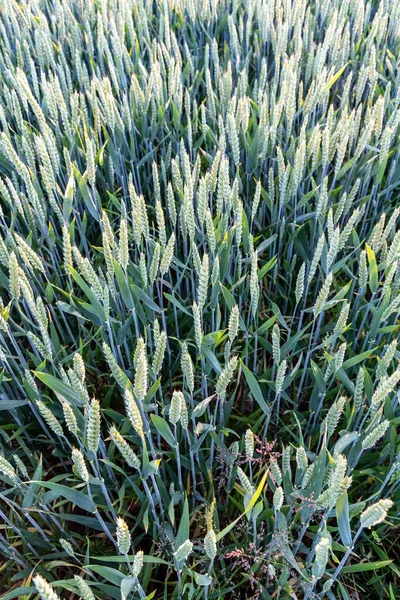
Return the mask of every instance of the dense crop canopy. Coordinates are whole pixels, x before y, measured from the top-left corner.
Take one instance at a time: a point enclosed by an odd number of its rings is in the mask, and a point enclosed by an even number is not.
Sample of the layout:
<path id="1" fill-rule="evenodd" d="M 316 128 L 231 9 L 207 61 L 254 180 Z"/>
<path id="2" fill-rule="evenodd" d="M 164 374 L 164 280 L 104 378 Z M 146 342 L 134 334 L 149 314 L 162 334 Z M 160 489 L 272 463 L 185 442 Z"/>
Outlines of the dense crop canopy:
<path id="1" fill-rule="evenodd" d="M 399 570 L 393 561 L 400 502 L 400 444 L 396 431 L 399 421 L 400 211 L 399 127 L 400 123 L 400 2 L 393 0 L 2 0 L 0 6 L 0 552 L 4 557 L 0 586 L 3 600 L 16 598 L 183 599 L 394 599 L 400 596 Z"/>

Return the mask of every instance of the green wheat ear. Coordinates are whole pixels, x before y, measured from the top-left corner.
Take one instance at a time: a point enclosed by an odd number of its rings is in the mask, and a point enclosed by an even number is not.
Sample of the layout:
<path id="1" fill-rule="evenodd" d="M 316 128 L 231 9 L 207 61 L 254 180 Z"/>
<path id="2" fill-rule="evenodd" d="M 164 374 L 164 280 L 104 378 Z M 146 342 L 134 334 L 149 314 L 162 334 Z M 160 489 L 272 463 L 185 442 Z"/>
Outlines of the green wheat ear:
<path id="1" fill-rule="evenodd" d="M 174 553 L 174 557 L 177 564 L 184 563 L 188 557 L 191 552 L 192 552 L 193 546 L 192 542 L 190 540 L 186 540 L 186 541 L 182 543 Z"/>
<path id="2" fill-rule="evenodd" d="M 17 475 L 14 468 L 13 467 L 9 461 L 2 456 L 0 456 L 0 472 L 3 476 L 4 475 L 13 481 L 17 482 Z"/>
<path id="3" fill-rule="evenodd" d="M 193 393 L 194 389 L 194 366 L 190 355 L 188 349 L 187 343 L 183 342 L 182 348 L 181 365 L 182 370 L 185 380 L 187 386 L 191 394 Z"/>
<path id="4" fill-rule="evenodd" d="M 85 580 L 81 577 L 77 575 L 74 575 L 74 580 L 80 594 L 82 598 L 82 600 L 95 600 L 95 597 L 89 586 Z"/>

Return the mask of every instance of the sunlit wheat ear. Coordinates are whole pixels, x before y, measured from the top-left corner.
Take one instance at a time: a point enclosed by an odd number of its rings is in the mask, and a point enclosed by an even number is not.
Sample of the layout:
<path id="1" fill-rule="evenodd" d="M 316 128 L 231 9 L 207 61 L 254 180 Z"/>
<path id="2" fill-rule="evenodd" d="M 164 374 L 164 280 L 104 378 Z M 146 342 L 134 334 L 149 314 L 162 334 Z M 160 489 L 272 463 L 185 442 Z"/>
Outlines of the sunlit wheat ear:
<path id="1" fill-rule="evenodd" d="M 86 386 L 85 382 L 82 378 L 78 371 L 77 373 L 75 362 L 74 367 L 69 369 L 66 375 L 64 376 L 65 382 L 69 384 L 81 397 L 86 406 L 89 402 L 89 395 Z"/>
<path id="2" fill-rule="evenodd" d="M 323 232 L 318 240 L 314 255 L 313 255 L 311 263 L 309 269 L 307 279 L 307 283 L 309 286 L 313 279 L 318 267 L 319 262 L 321 258 L 324 246 L 325 240 L 325 236 Z"/>
<path id="3" fill-rule="evenodd" d="M 156 347 L 158 343 L 160 338 L 160 333 L 161 331 L 159 321 L 156 319 L 155 318 L 153 325 L 153 342 Z"/>
<path id="4" fill-rule="evenodd" d="M 78 430 L 77 421 L 73 410 L 69 404 L 65 400 L 61 402 L 62 407 L 64 416 L 65 424 L 68 430 L 71 434 L 76 435 Z"/>
<path id="5" fill-rule="evenodd" d="M 289 445 L 285 446 L 287 447 L 283 447 L 282 452 L 282 470 L 283 476 L 287 474 L 291 477 L 291 459 L 292 447 Z"/>
<path id="6" fill-rule="evenodd" d="M 377 377 L 380 378 L 387 376 L 387 371 L 391 363 L 394 358 L 397 348 L 397 340 L 393 340 L 389 346 L 388 345 L 384 354 L 379 362 L 377 369 Z"/>
<path id="7" fill-rule="evenodd" d="M 194 269 L 198 277 L 200 275 L 202 267 L 202 262 L 200 257 L 200 253 L 195 245 L 193 245 L 192 249 L 193 257 L 193 261 Z"/>
<path id="8" fill-rule="evenodd" d="M 371 401 L 371 407 L 375 412 L 379 406 L 383 401 L 395 388 L 397 384 L 400 380 L 400 370 L 399 368 L 389 377 L 385 377 L 381 379 L 376 389 L 373 394 Z"/>
<path id="9" fill-rule="evenodd" d="M 94 188 L 96 181 L 96 177 L 95 154 L 95 147 L 93 141 L 89 139 L 87 146 L 87 152 L 86 156 L 87 164 L 87 178 L 90 185 Z"/>
<path id="10" fill-rule="evenodd" d="M 296 461 L 298 469 L 302 472 L 306 470 L 308 465 L 308 461 L 306 453 L 304 447 L 300 446 L 302 447 L 297 448 L 296 453 Z"/>
<path id="11" fill-rule="evenodd" d="M 347 468 L 347 458 L 343 455 L 339 454 L 335 460 L 335 466 L 331 476 L 328 488 L 317 500 L 317 503 L 322 507 L 328 507 L 330 508 L 335 505 L 337 500 L 343 491 L 345 491 L 351 484 L 351 477 L 346 479 L 345 475 Z"/>
<path id="12" fill-rule="evenodd" d="M 9 461 L 2 456 L 0 456 L 0 472 L 3 476 L 4 475 L 14 482 L 17 482 L 18 478 L 14 468 L 13 467 Z"/>
<path id="13" fill-rule="evenodd" d="M 220 374 L 217 381 L 216 388 L 216 392 L 219 397 L 224 400 L 226 395 L 227 388 L 235 372 L 238 362 L 238 358 L 235 356 L 230 359 Z"/>
<path id="14" fill-rule="evenodd" d="M 116 360 L 114 356 L 110 347 L 103 341 L 103 352 L 105 356 L 106 360 L 114 378 L 117 382 L 119 384 L 120 388 L 124 390 L 126 386 L 124 377 L 123 373 Z"/>
<path id="15" fill-rule="evenodd" d="M 397 312 L 400 305 L 400 294 L 398 294 L 392 301 L 384 312 L 382 316 L 382 320 L 383 322 L 387 320 L 392 314 Z"/>
<path id="16" fill-rule="evenodd" d="M 204 254 L 200 270 L 198 288 L 197 296 L 198 304 L 201 311 L 205 304 L 207 295 L 209 274 L 209 258 L 207 254 Z"/>
<path id="17" fill-rule="evenodd" d="M 339 240 L 338 251 L 342 250 L 346 245 L 346 243 L 351 235 L 352 231 L 363 215 L 365 208 L 361 207 L 360 209 L 358 208 L 353 212 L 351 216 L 343 230 L 340 234 Z"/>
<path id="18" fill-rule="evenodd" d="M 275 323 L 272 330 L 272 353 L 273 359 L 276 365 L 279 365 L 280 361 L 280 331 L 279 326 Z"/>
<path id="19" fill-rule="evenodd" d="M 136 348 L 133 360 L 135 370 L 134 393 L 138 400 L 143 401 L 145 397 L 147 392 L 148 378 L 148 365 L 146 353 L 146 347 L 143 338 L 139 338 Z"/>
<path id="20" fill-rule="evenodd" d="M 217 554 L 217 547 L 216 536 L 215 532 L 211 529 L 210 528 L 206 535 L 204 541 L 205 550 L 206 554 L 212 562 L 215 558 Z"/>
<path id="21" fill-rule="evenodd" d="M 169 215 L 173 227 L 175 227 L 176 226 L 177 218 L 176 206 L 173 188 L 171 182 L 168 183 L 167 194 L 167 203 Z"/>
<path id="22" fill-rule="evenodd" d="M 117 541 L 118 551 L 122 554 L 128 554 L 131 544 L 131 538 L 128 526 L 122 518 L 118 517 L 116 521 L 117 531 Z"/>
<path id="23" fill-rule="evenodd" d="M 126 413 L 134 429 L 141 439 L 144 440 L 144 435 L 142 418 L 138 407 L 134 398 L 133 394 L 127 389 L 124 396 Z"/>
<path id="24" fill-rule="evenodd" d="M 367 284 L 368 271 L 366 255 L 366 251 L 364 249 L 360 254 L 359 270 L 358 273 L 359 284 L 361 288 L 365 288 Z"/>
<path id="25" fill-rule="evenodd" d="M 33 579 L 33 582 L 37 591 L 38 591 L 41 600 L 60 600 L 59 596 L 55 592 L 52 586 L 40 575 L 36 575 Z"/>
<path id="26" fill-rule="evenodd" d="M 181 362 L 181 366 L 182 370 L 185 380 L 185 382 L 190 392 L 193 393 L 194 389 L 194 368 L 192 360 L 190 356 L 186 342 L 183 342 L 182 349 Z"/>
<path id="27" fill-rule="evenodd" d="M 95 597 L 89 586 L 83 578 L 77 575 L 74 575 L 74 578 L 75 584 L 78 589 L 79 593 L 82 598 L 82 600 L 95 600 Z"/>
<path id="28" fill-rule="evenodd" d="M 239 442 L 235 441 L 229 446 L 229 450 L 231 457 L 231 462 L 232 464 L 236 462 L 239 456 Z"/>
<path id="29" fill-rule="evenodd" d="M 315 550 L 315 562 L 313 568 L 313 574 L 317 579 L 321 577 L 325 571 L 326 565 L 328 561 L 329 554 L 331 547 L 331 540 L 327 536 L 323 536 L 318 543 Z"/>
<path id="30" fill-rule="evenodd" d="M 95 399 L 92 399 L 88 412 L 87 430 L 86 433 L 87 446 L 90 451 L 96 453 L 98 449 L 100 441 L 100 423 L 101 419 L 100 408 L 99 402 Z"/>
<path id="31" fill-rule="evenodd" d="M 227 123 L 228 127 L 228 136 L 230 143 L 234 160 L 235 166 L 238 167 L 240 160 L 240 149 L 239 138 L 235 119 L 233 114 L 229 114 Z"/>
<path id="32" fill-rule="evenodd" d="M 332 284 L 333 276 L 331 271 L 327 277 L 317 297 L 316 301 L 314 305 L 313 310 L 314 317 L 317 317 L 323 310 L 328 297 L 329 296 L 330 288 Z"/>
<path id="33" fill-rule="evenodd" d="M 211 274 L 211 283 L 212 289 L 215 289 L 220 279 L 220 264 L 219 257 L 215 255 Z"/>
<path id="34" fill-rule="evenodd" d="M 165 331 L 162 331 L 159 336 L 155 345 L 155 350 L 153 355 L 152 370 L 157 377 L 161 369 L 164 359 L 167 342 L 167 337 Z"/>
<path id="35" fill-rule="evenodd" d="M 251 307 L 251 311 L 254 319 L 258 308 L 259 297 L 260 293 L 258 282 L 258 265 L 257 252 L 253 251 L 251 258 L 250 284 Z"/>
<path id="36" fill-rule="evenodd" d="M 139 576 L 143 568 L 143 562 L 144 552 L 140 550 L 135 554 L 132 566 L 132 571 L 134 576 L 137 577 Z"/>
<path id="37" fill-rule="evenodd" d="M 9 273 L 10 292 L 13 300 L 18 301 L 20 294 L 20 287 L 19 268 L 18 261 L 14 252 L 12 252 L 9 257 L 8 263 Z"/>
<path id="38" fill-rule="evenodd" d="M 313 476 L 315 467 L 315 463 L 312 463 L 312 464 L 308 466 L 306 470 L 302 479 L 301 486 L 304 490 L 305 489 Z"/>
<path id="39" fill-rule="evenodd" d="M 235 305 L 232 309 L 229 317 L 228 328 L 228 334 L 230 343 L 232 344 L 236 337 L 238 333 L 239 325 L 239 309 L 237 305 Z"/>
<path id="40" fill-rule="evenodd" d="M 27 469 L 25 465 L 18 455 L 14 454 L 13 457 L 15 463 L 17 467 L 17 470 L 21 475 L 24 480 L 28 480 L 29 479 L 29 475 Z"/>
<path id="41" fill-rule="evenodd" d="M 0 263 L 7 268 L 8 268 L 9 262 L 9 252 L 6 245 L 3 240 L 1 236 L 0 237 Z M 1 188 L 1 181 L 0 183 L 0 190 Z"/>
<path id="42" fill-rule="evenodd" d="M 246 492 L 246 493 L 251 495 L 254 493 L 254 489 L 250 481 L 244 472 L 240 467 L 237 467 L 237 475 L 242 486 Z"/>
<path id="43" fill-rule="evenodd" d="M 192 551 L 193 547 L 193 543 L 189 540 L 185 540 L 187 541 L 183 542 L 174 553 L 174 557 L 177 564 L 178 565 L 180 565 L 184 563 Z"/>
<path id="44" fill-rule="evenodd" d="M 149 278 L 150 284 L 154 284 L 158 275 L 159 267 L 160 263 L 161 247 L 157 241 L 154 247 L 153 256 L 150 264 L 149 273 Z M 147 272 L 145 264 L 145 258 L 144 254 L 140 256 L 142 261 L 141 268 L 142 280 L 147 288 Z"/>
<path id="45" fill-rule="evenodd" d="M 37 270 L 43 274 L 45 273 L 44 265 L 40 257 L 25 241 L 20 235 L 14 233 L 14 237 L 17 243 L 19 253 L 26 267 Z"/>
<path id="46" fill-rule="evenodd" d="M 166 244 L 166 230 L 165 225 L 164 212 L 160 201 L 158 200 L 157 199 L 155 208 L 158 227 L 159 238 L 160 242 L 162 248 L 165 248 Z"/>
<path id="47" fill-rule="evenodd" d="M 251 218 L 251 220 L 254 220 L 255 216 L 256 216 L 260 201 L 261 195 L 261 184 L 260 179 L 257 183 L 255 192 L 252 205 Z"/>
<path id="48" fill-rule="evenodd" d="M 285 378 L 287 367 L 287 361 L 283 360 L 280 364 L 277 370 L 275 386 L 276 392 L 278 394 L 280 394 L 282 390 Z"/>
<path id="49" fill-rule="evenodd" d="M 112 280 L 114 273 L 114 238 L 110 223 L 107 216 L 103 210 L 103 216 L 102 220 L 103 232 L 102 236 L 103 244 L 103 249 L 107 272 L 109 280 Z"/>
<path id="50" fill-rule="evenodd" d="M 139 337 L 136 343 L 136 345 L 133 357 L 133 364 L 135 368 L 136 369 L 141 358 L 146 355 L 146 344 L 143 338 L 144 337 Z"/>
<path id="51" fill-rule="evenodd" d="M 122 218 L 120 222 L 120 259 L 122 268 L 125 270 L 127 269 L 129 261 L 129 249 L 128 234 L 128 230 L 126 218 Z"/>
<path id="52" fill-rule="evenodd" d="M 50 428 L 56 435 L 61 436 L 63 435 L 63 430 L 59 422 L 52 412 L 42 401 L 38 400 L 37 402 L 37 406 L 41 415 L 46 422 Z"/>
<path id="53" fill-rule="evenodd" d="M 349 314 L 350 308 L 350 303 L 348 302 L 344 302 L 341 309 L 339 316 L 335 325 L 334 332 L 334 333 L 338 334 L 341 333 L 346 326 Z"/>
<path id="54" fill-rule="evenodd" d="M 65 223 L 62 228 L 63 242 L 63 253 L 64 267 L 67 272 L 69 272 L 69 269 L 72 268 L 72 249 L 70 235 L 68 228 Z"/>
<path id="55" fill-rule="evenodd" d="M 385 434 L 390 425 L 389 421 L 385 419 L 384 421 L 379 424 L 364 438 L 362 442 L 362 446 L 363 450 L 369 449 L 376 445 L 376 444 Z"/>
<path id="56" fill-rule="evenodd" d="M 8 324 L 5 318 L 0 314 L 0 330 L 7 334 L 8 331 Z"/>
<path id="57" fill-rule="evenodd" d="M 383 499 L 374 504 L 361 513 L 360 519 L 360 523 L 361 527 L 366 528 L 370 528 L 380 523 L 385 520 L 388 512 L 393 505 L 393 501 L 390 499 Z"/>
<path id="58" fill-rule="evenodd" d="M 61 538 L 60 541 L 60 543 L 64 550 L 68 554 L 72 557 L 74 557 L 75 554 L 72 545 L 68 541 Z"/>
<path id="59" fill-rule="evenodd" d="M 247 459 L 250 460 L 253 458 L 254 452 L 255 441 L 254 440 L 254 435 L 251 429 L 247 429 L 245 435 L 245 451 Z"/>
<path id="60" fill-rule="evenodd" d="M 89 474 L 86 465 L 84 457 L 82 453 L 79 449 L 73 448 L 71 458 L 72 456 L 73 465 L 76 473 L 81 479 L 87 483 L 89 480 Z"/>
<path id="61" fill-rule="evenodd" d="M 364 389 L 365 373 L 363 367 L 360 367 L 357 374 L 354 392 L 354 409 L 356 413 L 360 410 L 364 400 Z"/>
<path id="62" fill-rule="evenodd" d="M 192 307 L 194 323 L 194 329 L 196 345 L 197 345 L 199 351 L 201 351 L 201 347 L 203 335 L 200 312 L 199 308 L 196 302 L 194 302 Z"/>
<path id="63" fill-rule="evenodd" d="M 299 303 L 302 298 L 304 293 L 305 279 L 306 263 L 302 263 L 302 264 L 298 272 L 295 289 L 295 294 L 296 302 Z"/>
<path id="64" fill-rule="evenodd" d="M 173 259 L 175 244 L 175 235 L 176 234 L 172 233 L 169 239 L 162 256 L 160 264 L 160 271 L 162 275 L 165 275 L 168 271 L 170 267 L 171 263 Z"/>
<path id="65" fill-rule="evenodd" d="M 187 430 L 189 422 L 189 419 L 187 406 L 184 394 L 183 393 L 180 397 L 181 403 L 181 408 L 180 421 L 182 426 L 184 430 Z"/>
<path id="66" fill-rule="evenodd" d="M 326 431 L 329 438 L 335 431 L 343 411 L 347 399 L 344 397 L 340 397 L 330 408 L 327 415 L 324 420 L 321 424 L 321 435 Z"/>
<path id="67" fill-rule="evenodd" d="M 344 360 L 346 354 L 347 344 L 346 342 L 343 342 L 335 353 L 333 357 L 334 369 L 335 373 L 337 373 L 343 364 Z"/>
<path id="68" fill-rule="evenodd" d="M 181 417 L 182 404 L 181 397 L 183 396 L 182 392 L 174 391 L 172 397 L 169 413 L 169 419 L 172 424 L 176 425 L 179 421 Z"/>
<path id="69" fill-rule="evenodd" d="M 279 512 L 282 507 L 284 499 L 283 489 L 281 487 L 277 487 L 274 493 L 273 500 L 274 511 Z"/>
<path id="70" fill-rule="evenodd" d="M 215 230 L 213 218 L 210 210 L 208 209 L 205 216 L 206 234 L 208 247 L 212 256 L 215 252 L 216 248 L 216 243 Z"/>
<path id="71" fill-rule="evenodd" d="M 73 367 L 76 374 L 79 378 L 82 383 L 85 381 L 86 373 L 85 365 L 82 357 L 79 353 L 75 353 L 73 359 Z"/>
<path id="72" fill-rule="evenodd" d="M 279 486 L 282 482 L 282 474 L 278 464 L 276 460 L 272 459 L 269 464 L 269 465 L 274 482 Z"/>
<path id="73" fill-rule="evenodd" d="M 129 466 L 135 469 L 140 469 L 141 464 L 139 459 L 128 443 L 121 435 L 113 425 L 109 431 L 110 437 Z"/>

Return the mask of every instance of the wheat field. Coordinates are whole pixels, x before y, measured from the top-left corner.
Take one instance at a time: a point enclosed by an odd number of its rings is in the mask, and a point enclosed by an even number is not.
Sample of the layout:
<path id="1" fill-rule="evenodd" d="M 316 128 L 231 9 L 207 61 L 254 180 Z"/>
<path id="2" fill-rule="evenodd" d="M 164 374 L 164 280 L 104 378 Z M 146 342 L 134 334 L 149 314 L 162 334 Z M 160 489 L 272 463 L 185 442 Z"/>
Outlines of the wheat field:
<path id="1" fill-rule="evenodd" d="M 400 380 L 400 1 L 387 0 L 0 0 L 0 556 L 0 597 L 4 600 L 135 600 L 237 600 L 395 600 L 400 597 L 399 523 L 400 515 L 400 417 L 398 387 Z"/>

